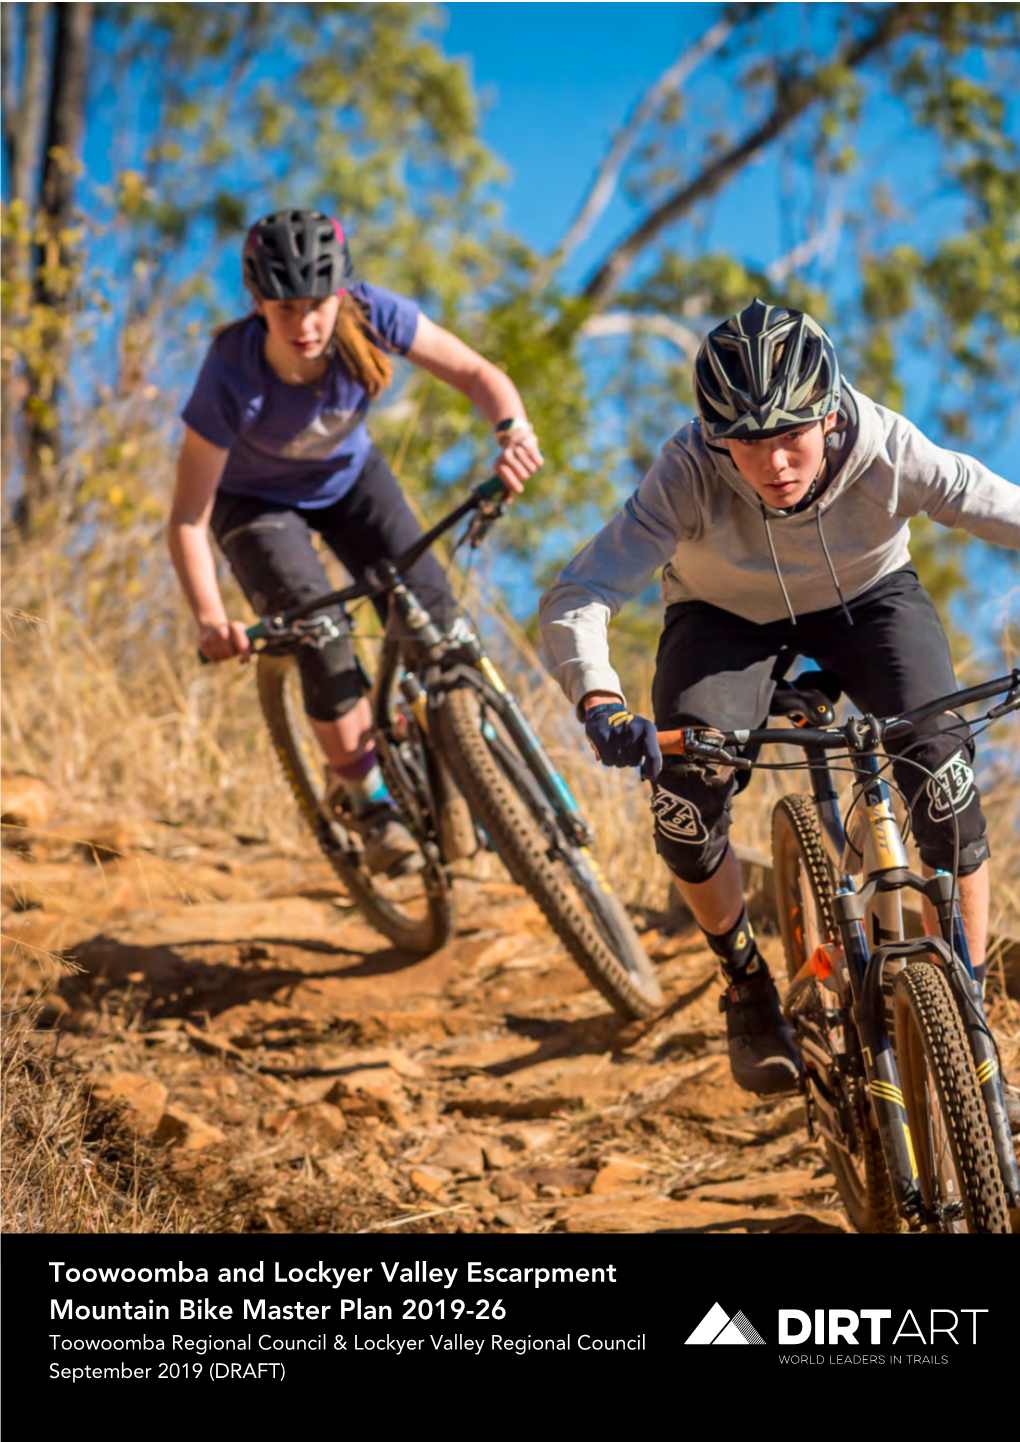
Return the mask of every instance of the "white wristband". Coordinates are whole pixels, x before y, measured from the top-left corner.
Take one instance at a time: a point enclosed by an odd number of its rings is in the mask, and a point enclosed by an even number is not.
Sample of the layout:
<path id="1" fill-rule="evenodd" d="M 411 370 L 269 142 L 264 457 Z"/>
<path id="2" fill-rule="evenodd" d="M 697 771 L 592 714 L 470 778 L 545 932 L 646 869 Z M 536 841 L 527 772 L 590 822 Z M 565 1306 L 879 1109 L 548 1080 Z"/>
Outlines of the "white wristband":
<path id="1" fill-rule="evenodd" d="M 504 450 L 522 436 L 535 434 L 534 427 L 525 419 L 517 417 L 499 423 L 493 432 L 497 442 Z"/>

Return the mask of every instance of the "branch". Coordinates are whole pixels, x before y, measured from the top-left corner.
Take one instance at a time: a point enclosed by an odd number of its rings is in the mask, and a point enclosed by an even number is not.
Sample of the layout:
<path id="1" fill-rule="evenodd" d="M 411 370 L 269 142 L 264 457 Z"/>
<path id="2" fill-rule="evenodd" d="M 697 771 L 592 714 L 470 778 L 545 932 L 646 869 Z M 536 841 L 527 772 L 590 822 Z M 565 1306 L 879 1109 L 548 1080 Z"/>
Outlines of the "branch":
<path id="1" fill-rule="evenodd" d="M 700 342 L 699 338 L 693 331 L 661 313 L 646 313 L 619 311 L 612 311 L 591 317 L 581 326 L 580 333 L 585 338 L 599 338 L 645 332 L 665 338 L 678 348 L 688 360 L 693 361 L 697 353 Z"/>
<path id="2" fill-rule="evenodd" d="M 765 270 L 765 276 L 773 285 L 782 282 L 792 273 L 812 260 L 837 241 L 842 227 L 843 213 L 841 207 L 835 207 L 823 227 L 774 261 Z"/>
<path id="3" fill-rule="evenodd" d="M 612 250 L 582 291 L 583 297 L 598 309 L 605 304 L 637 257 L 664 229 L 692 209 L 695 204 L 715 193 L 756 153 L 789 127 L 799 116 L 826 93 L 832 68 L 855 69 L 907 31 L 913 23 L 910 4 L 898 3 L 884 10 L 870 33 L 806 77 L 781 86 L 773 109 L 765 121 L 737 144 L 716 157 L 695 178 L 673 194 Z"/>
<path id="4" fill-rule="evenodd" d="M 626 157 L 638 133 L 671 93 L 678 91 L 701 61 L 720 48 L 744 15 L 747 7 L 741 6 L 717 20 L 694 45 L 683 53 L 646 92 L 616 135 L 574 220 L 549 261 L 562 262 L 585 240 L 611 199 Z"/>

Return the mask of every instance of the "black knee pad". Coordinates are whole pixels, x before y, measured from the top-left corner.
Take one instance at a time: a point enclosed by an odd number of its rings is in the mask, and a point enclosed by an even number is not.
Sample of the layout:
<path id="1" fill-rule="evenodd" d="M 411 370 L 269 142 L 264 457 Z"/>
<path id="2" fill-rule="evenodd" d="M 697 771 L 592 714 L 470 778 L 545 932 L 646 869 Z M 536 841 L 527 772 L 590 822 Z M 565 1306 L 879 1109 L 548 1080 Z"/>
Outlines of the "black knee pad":
<path id="1" fill-rule="evenodd" d="M 733 780 L 721 785 L 710 785 L 700 775 L 673 770 L 668 760 L 653 791 L 652 805 L 656 849 L 674 875 L 685 882 L 700 883 L 709 880 L 721 863 L 727 847 L 730 816 L 730 801 L 735 789 Z"/>
<path id="2" fill-rule="evenodd" d="M 316 721 L 331 722 L 348 713 L 369 690 L 367 680 L 357 661 L 349 635 L 344 634 L 321 648 L 302 646 L 298 654 L 304 704 L 307 715 Z"/>
<path id="3" fill-rule="evenodd" d="M 976 871 L 990 855 L 985 822 L 971 764 L 974 758 L 974 746 L 967 729 L 947 718 L 947 729 L 924 733 L 902 747 L 892 767 L 898 784 L 911 802 L 912 829 L 922 861 L 933 869 L 956 870 L 961 877 Z M 928 779 L 910 762 L 919 763 L 932 773 Z"/>

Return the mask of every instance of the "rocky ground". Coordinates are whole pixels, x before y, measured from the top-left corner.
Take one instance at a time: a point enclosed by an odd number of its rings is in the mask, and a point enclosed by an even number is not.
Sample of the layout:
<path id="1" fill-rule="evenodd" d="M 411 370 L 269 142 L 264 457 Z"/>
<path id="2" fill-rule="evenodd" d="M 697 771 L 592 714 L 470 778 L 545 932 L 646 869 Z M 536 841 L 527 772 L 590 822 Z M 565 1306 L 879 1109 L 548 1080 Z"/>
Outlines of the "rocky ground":
<path id="1" fill-rule="evenodd" d="M 181 1225 L 193 1230 L 346 1231 L 842 1231 L 847 1225 L 819 1149 L 806 1138 L 800 1101 L 762 1102 L 737 1090 L 729 1080 L 715 966 L 695 931 L 648 925 L 643 939 L 661 974 L 667 1007 L 651 1021 L 622 1026 L 566 955 L 527 896 L 509 882 L 458 880 L 459 926 L 453 943 L 424 960 L 398 952 L 365 924 L 314 849 L 156 823 L 104 824 L 102 818 L 34 814 L 6 804 L 3 898 L 7 997 L 42 997 L 37 1047 L 55 1049 L 80 1079 L 96 1122 L 136 1139 L 138 1176 L 179 1190 Z M 1015 1006 L 1003 1003 L 1005 1058 L 1015 1077 L 1020 1052 Z M 763 949 L 780 971 L 779 940 L 765 938 Z"/>

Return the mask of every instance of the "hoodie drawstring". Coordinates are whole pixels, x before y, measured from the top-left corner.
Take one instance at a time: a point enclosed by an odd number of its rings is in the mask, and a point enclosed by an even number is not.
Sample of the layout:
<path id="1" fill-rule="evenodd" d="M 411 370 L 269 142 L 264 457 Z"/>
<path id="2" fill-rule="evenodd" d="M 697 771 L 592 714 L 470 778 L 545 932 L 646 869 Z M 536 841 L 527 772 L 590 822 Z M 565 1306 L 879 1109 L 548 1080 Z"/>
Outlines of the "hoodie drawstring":
<path id="1" fill-rule="evenodd" d="M 765 526 L 768 543 L 773 565 L 788 613 L 790 621 L 794 627 L 797 623 L 796 616 L 792 607 L 779 566 L 770 528 L 770 519 L 763 504 L 761 504 L 761 512 Z"/>
<path id="2" fill-rule="evenodd" d="M 848 624 L 851 628 L 854 623 L 843 595 L 837 575 L 826 544 L 821 519 L 821 513 L 819 509 L 816 513 L 816 520 L 820 542 L 828 565 L 831 577 L 837 593 L 842 610 Z"/>
<path id="3" fill-rule="evenodd" d="M 760 508 L 765 527 L 772 562 L 788 613 L 791 625 L 796 626 L 797 620 L 781 572 L 771 533 L 771 519 L 762 502 Z M 845 600 L 825 539 L 820 510 L 816 512 L 816 521 L 820 542 L 839 601 L 842 610 L 848 625 L 852 627 L 854 623 Z"/>

